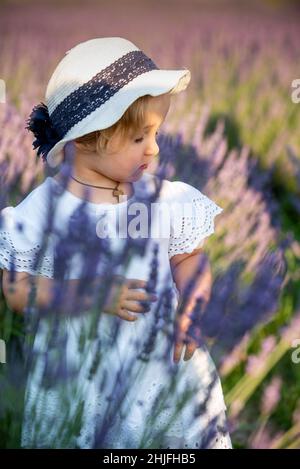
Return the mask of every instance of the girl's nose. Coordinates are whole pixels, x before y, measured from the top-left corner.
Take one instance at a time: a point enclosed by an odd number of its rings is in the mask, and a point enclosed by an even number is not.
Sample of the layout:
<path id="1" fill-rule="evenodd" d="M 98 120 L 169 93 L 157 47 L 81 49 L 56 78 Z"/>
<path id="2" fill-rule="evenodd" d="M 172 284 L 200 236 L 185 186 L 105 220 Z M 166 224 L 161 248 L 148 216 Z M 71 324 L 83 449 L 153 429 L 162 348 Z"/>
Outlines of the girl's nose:
<path id="1" fill-rule="evenodd" d="M 146 155 L 155 157 L 156 156 L 159 154 L 159 147 L 157 143 L 156 142 L 151 145 L 148 146 L 146 150 Z"/>

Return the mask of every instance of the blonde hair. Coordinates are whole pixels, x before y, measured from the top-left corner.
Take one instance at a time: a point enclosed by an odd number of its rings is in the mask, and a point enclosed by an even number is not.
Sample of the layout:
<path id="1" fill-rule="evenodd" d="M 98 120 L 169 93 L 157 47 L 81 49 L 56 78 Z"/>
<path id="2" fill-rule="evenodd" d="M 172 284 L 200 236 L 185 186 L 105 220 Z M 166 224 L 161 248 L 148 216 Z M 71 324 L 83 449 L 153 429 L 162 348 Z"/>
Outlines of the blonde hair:
<path id="1" fill-rule="evenodd" d="M 94 131 L 74 140 L 79 148 L 84 151 L 100 154 L 106 151 L 110 140 L 116 137 L 118 141 L 118 146 L 114 148 L 114 152 L 121 148 L 125 141 L 132 137 L 136 134 L 141 131 L 145 122 L 145 118 L 149 103 L 153 96 L 149 95 L 144 95 L 133 102 L 118 121 L 110 127 L 105 129 Z"/>

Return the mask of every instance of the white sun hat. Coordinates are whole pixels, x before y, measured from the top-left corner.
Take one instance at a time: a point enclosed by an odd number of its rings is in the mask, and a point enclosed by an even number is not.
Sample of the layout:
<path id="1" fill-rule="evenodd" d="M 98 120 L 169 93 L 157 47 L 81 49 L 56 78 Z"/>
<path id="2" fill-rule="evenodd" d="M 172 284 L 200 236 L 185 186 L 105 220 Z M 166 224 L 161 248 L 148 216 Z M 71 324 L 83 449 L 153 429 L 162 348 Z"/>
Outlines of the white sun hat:
<path id="1" fill-rule="evenodd" d="M 63 161 L 63 147 L 67 142 L 97 130 L 108 128 L 118 121 L 133 102 L 142 96 L 147 95 L 156 96 L 167 93 L 174 94 L 186 89 L 191 79 L 191 74 L 188 69 L 174 70 L 162 70 L 148 56 L 129 40 L 119 37 L 102 37 L 88 40 L 77 45 L 66 52 L 64 57 L 58 64 L 48 83 L 45 96 L 45 102 L 34 107 L 27 122 L 26 128 L 34 133 L 36 139 L 33 143 L 33 149 L 39 148 L 37 152 L 50 167 L 57 167 Z"/>

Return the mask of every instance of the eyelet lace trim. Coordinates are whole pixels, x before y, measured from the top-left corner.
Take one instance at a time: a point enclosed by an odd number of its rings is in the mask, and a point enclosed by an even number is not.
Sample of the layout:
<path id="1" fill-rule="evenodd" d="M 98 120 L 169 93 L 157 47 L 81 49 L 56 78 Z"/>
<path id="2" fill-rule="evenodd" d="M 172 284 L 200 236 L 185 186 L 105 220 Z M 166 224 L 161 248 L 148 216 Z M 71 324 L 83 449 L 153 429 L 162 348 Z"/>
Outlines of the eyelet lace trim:
<path id="1" fill-rule="evenodd" d="M 178 236 L 176 237 L 171 233 L 168 252 L 169 256 L 169 259 L 176 254 L 190 253 L 197 247 L 201 240 L 214 232 L 214 219 L 216 215 L 221 213 L 224 210 L 221 208 L 206 196 L 199 196 L 192 199 L 195 209 L 195 215 L 191 216 L 182 216 L 179 220 L 176 220 L 176 227 L 178 222 L 180 225 L 180 231 Z"/>
<path id="2" fill-rule="evenodd" d="M 34 263 L 37 255 L 41 245 L 37 245 L 30 249 L 26 250 L 18 250 L 15 245 L 11 237 L 10 232 L 6 231 L 1 231 L 0 248 L 0 267 L 10 270 L 12 261 L 14 261 L 13 263 L 15 270 L 20 271 L 25 271 L 33 275 L 39 274 L 46 277 L 53 278 L 53 262 L 49 256 L 43 256 L 42 260 L 42 264 L 36 269 L 34 269 Z"/>
<path id="3" fill-rule="evenodd" d="M 75 125 L 100 107 L 123 87 L 140 75 L 151 70 L 159 70 L 154 62 L 141 51 L 131 51 L 118 59 L 96 75 L 83 85 L 69 94 L 63 101 L 59 103 L 50 116 L 52 123 L 60 137 L 63 138 L 70 130 Z M 53 105 L 50 98 L 47 106 L 51 109 Z"/>

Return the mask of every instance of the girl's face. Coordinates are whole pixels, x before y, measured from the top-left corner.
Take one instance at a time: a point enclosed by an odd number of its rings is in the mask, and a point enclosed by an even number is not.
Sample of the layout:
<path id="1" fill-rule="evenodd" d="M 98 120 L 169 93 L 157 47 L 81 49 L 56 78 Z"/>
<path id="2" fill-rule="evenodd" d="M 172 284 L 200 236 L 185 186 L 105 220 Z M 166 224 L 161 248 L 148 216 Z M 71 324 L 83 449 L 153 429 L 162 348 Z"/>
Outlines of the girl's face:
<path id="1" fill-rule="evenodd" d="M 144 130 L 135 135 L 131 138 L 128 138 L 121 149 L 117 151 L 113 151 L 114 141 L 109 142 L 109 153 L 93 159 L 96 166 L 94 169 L 109 178 L 123 182 L 132 182 L 138 180 L 142 175 L 144 170 L 152 163 L 159 152 L 159 148 L 156 140 L 158 131 L 164 120 L 169 110 L 171 97 L 167 94 L 151 98 L 146 118 L 145 126 Z M 142 168 L 141 165 L 147 165 Z"/>

